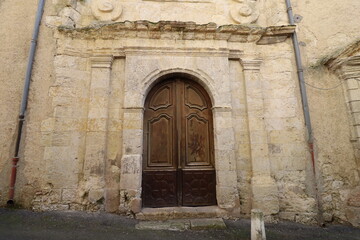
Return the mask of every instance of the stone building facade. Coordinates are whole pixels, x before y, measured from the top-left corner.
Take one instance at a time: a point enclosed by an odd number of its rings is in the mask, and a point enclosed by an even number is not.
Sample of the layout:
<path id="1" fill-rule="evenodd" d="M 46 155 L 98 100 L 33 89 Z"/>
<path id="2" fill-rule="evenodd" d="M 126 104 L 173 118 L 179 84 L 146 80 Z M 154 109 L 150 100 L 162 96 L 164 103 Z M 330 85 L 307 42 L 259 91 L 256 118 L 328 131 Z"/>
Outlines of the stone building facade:
<path id="1" fill-rule="evenodd" d="M 360 2 L 355 0 L 338 1 L 330 0 L 325 5 L 313 0 L 292 2 L 297 26 L 289 24 L 285 1 L 260 0 L 54 0 L 45 2 L 45 9 L 41 24 L 20 151 L 15 189 L 15 203 L 36 210 L 61 210 L 104 211 L 123 214 L 132 214 L 140 219 L 178 218 L 211 216 L 236 218 L 248 216 L 252 208 L 262 208 L 269 221 L 283 219 L 306 223 L 341 221 L 360 226 L 360 157 L 359 153 L 360 123 L 360 65 L 359 14 Z M 207 104 L 211 109 L 212 126 L 208 127 L 211 138 L 207 146 L 215 174 L 214 190 L 216 203 L 208 206 L 188 206 L 180 201 L 174 206 L 148 208 L 144 202 L 144 188 L 143 173 L 148 163 L 143 160 L 151 140 L 144 116 L 149 93 L 162 84 L 173 79 L 181 79 L 202 89 L 208 96 Z M 0 205 L 7 205 L 11 163 L 16 142 L 17 119 L 37 1 L 0 0 L 0 30 L 2 37 L 0 47 L 0 97 Z M 309 149 L 309 136 L 305 123 L 292 39 L 294 31 L 298 33 L 303 60 L 315 149 Z M 181 154 L 183 142 L 179 141 L 179 147 L 174 144 L 170 150 Z M 164 124 L 157 130 L 166 136 L 170 131 Z M 197 114 L 203 111 L 200 105 L 189 101 L 189 105 L 198 106 Z M 156 106 L 172 105 L 165 99 Z M 185 193 L 175 190 L 177 196 Z"/>

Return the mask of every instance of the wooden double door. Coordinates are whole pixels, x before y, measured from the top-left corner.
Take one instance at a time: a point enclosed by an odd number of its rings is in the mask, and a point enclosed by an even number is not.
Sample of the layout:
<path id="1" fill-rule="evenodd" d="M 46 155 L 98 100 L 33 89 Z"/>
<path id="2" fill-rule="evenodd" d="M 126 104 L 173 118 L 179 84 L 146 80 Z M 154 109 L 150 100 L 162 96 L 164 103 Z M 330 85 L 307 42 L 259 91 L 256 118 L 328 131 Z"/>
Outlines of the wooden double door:
<path id="1" fill-rule="evenodd" d="M 216 180 L 214 164 L 213 129 L 211 102 L 207 93 L 200 85 L 190 80 L 179 78 L 172 78 L 158 84 L 150 91 L 145 102 L 144 125 L 144 141 L 142 191 L 143 207 L 193 206 L 216 205 Z"/>

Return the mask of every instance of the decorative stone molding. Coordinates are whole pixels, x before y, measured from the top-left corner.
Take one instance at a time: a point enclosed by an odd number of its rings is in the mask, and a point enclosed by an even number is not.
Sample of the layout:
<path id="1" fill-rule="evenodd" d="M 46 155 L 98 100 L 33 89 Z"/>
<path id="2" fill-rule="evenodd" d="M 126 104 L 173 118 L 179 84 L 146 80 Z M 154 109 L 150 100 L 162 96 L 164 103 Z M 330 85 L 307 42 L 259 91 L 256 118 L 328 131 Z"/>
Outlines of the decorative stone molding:
<path id="1" fill-rule="evenodd" d="M 62 9 L 58 14 L 58 15 L 53 16 L 55 15 L 46 16 L 45 21 L 46 26 L 50 27 L 51 28 L 56 28 L 60 26 L 74 27 L 80 19 L 81 18 L 81 14 L 76 10 L 76 5 L 72 5 L 71 7 L 69 6 Z"/>
<path id="2" fill-rule="evenodd" d="M 148 21 L 125 21 L 127 22 L 107 23 L 100 23 L 89 27 L 79 28 L 73 28 L 64 26 L 58 27 L 59 33 L 60 33 L 72 38 L 91 39 L 114 39 L 131 38 L 154 39 L 192 40 L 225 40 L 231 42 L 255 42 L 260 45 L 269 44 L 285 41 L 295 30 L 295 26 L 291 25 L 285 26 L 275 26 L 265 27 L 237 25 L 228 25 L 218 26 L 214 23 L 203 24 L 203 25 L 192 22 L 184 22 L 162 21 L 156 23 L 152 23 Z"/>
<path id="3" fill-rule="evenodd" d="M 110 68 L 112 67 L 112 63 L 114 58 L 113 56 L 98 56 L 94 57 L 90 57 L 91 63 L 92 68 Z"/>
<path id="4" fill-rule="evenodd" d="M 360 55 L 355 55 L 357 56 L 348 57 L 342 65 L 341 68 L 342 73 L 342 77 L 345 79 L 349 79 L 354 78 L 356 79 L 360 77 Z"/>
<path id="5" fill-rule="evenodd" d="M 356 144 L 356 148 L 360 151 L 360 83 L 360 40 L 349 46 L 345 50 L 338 54 L 329 58 L 324 64 L 332 71 L 338 74 L 341 80 L 345 82 L 345 95 L 347 99 L 348 108 L 352 117 L 352 141 Z"/>
<path id="6" fill-rule="evenodd" d="M 143 151 L 143 111 L 144 101 L 148 92 L 159 80 L 173 76 L 182 76 L 195 81 L 205 87 L 211 98 L 214 109 L 214 158 L 216 169 L 217 179 L 216 192 L 218 207 L 220 211 L 226 211 L 225 216 L 232 217 L 240 217 L 240 202 L 237 188 L 233 183 L 237 181 L 237 173 L 233 167 L 236 165 L 235 150 L 235 134 L 234 130 L 231 126 L 233 122 L 231 108 L 230 85 L 225 83 L 228 78 L 229 80 L 227 64 L 219 64 L 219 57 L 215 57 L 210 54 L 201 58 L 193 58 L 194 61 L 206 61 L 208 65 L 200 70 L 198 65 L 190 61 L 176 61 L 172 55 L 168 55 L 161 51 L 156 52 L 155 57 L 144 58 L 144 49 L 141 51 L 131 51 L 126 57 L 126 61 L 127 73 L 124 80 L 124 84 L 123 88 L 124 92 L 124 110 L 122 135 L 124 152 L 121 161 L 120 192 L 120 204 L 119 211 L 124 213 L 130 210 L 138 216 L 141 209 L 142 151 Z M 212 66 L 218 66 L 218 71 L 211 71 Z M 144 64 L 150 67 L 143 68 Z M 225 63 L 227 58 L 222 58 Z M 145 69 L 140 72 L 139 69 Z M 214 79 L 218 80 L 216 83 Z"/>
<path id="7" fill-rule="evenodd" d="M 331 56 L 323 61 L 324 65 L 328 67 L 330 70 L 335 71 L 341 67 L 347 60 L 349 57 L 354 56 L 357 54 L 355 53 L 360 53 L 360 40 L 357 41 L 347 47 L 343 50 Z"/>
<path id="8" fill-rule="evenodd" d="M 259 17 L 260 13 L 257 7 L 257 1 L 255 0 L 234 0 L 240 4 L 233 5 L 233 6 L 230 11 L 230 15 L 235 22 L 240 24 L 244 24 L 255 23 Z"/>
<path id="9" fill-rule="evenodd" d="M 92 0 L 91 5 L 91 9 L 93 14 L 96 19 L 103 21 L 114 21 L 118 19 L 121 15 L 123 10 L 121 5 L 120 4 L 119 0 Z"/>
<path id="10" fill-rule="evenodd" d="M 241 63 L 243 67 L 243 70 L 254 70 L 258 71 L 260 70 L 260 66 L 263 60 L 261 59 L 251 59 L 253 60 L 245 59 L 241 59 Z"/>

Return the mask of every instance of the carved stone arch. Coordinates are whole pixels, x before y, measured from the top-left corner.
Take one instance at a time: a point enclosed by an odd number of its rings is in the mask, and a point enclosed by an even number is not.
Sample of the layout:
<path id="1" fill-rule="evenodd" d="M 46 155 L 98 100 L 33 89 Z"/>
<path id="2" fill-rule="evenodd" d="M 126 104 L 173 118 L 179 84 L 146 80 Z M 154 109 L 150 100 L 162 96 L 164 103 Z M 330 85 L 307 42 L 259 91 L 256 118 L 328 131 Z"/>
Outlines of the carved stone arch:
<path id="1" fill-rule="evenodd" d="M 217 97 L 214 81 L 211 77 L 204 73 L 200 73 L 193 70 L 176 68 L 174 69 L 168 69 L 159 71 L 155 71 L 150 74 L 144 79 L 143 83 L 143 97 L 141 107 L 145 103 L 145 99 L 147 95 L 152 88 L 154 86 L 165 79 L 172 77 L 182 77 L 193 81 L 199 84 L 205 89 L 211 100 L 212 106 L 215 107 L 217 106 Z"/>
<path id="2" fill-rule="evenodd" d="M 144 109 L 146 98 L 149 93 L 154 86 L 169 77 L 176 77 L 185 78 L 193 81 L 202 87 L 207 94 L 212 107 L 214 150 L 214 168 L 216 165 L 216 199 L 217 205 L 214 210 L 222 212 L 222 216 L 229 216 L 238 217 L 240 213 L 238 191 L 236 185 L 232 184 L 236 181 L 236 171 L 228 171 L 235 163 L 234 140 L 234 133 L 233 128 L 228 128 L 232 123 L 230 98 L 223 95 L 228 86 L 222 84 L 223 77 L 197 68 L 193 69 L 188 69 L 183 67 L 163 69 L 155 68 L 146 75 L 142 77 L 138 75 L 129 74 L 125 83 L 124 108 L 123 148 L 125 151 L 121 161 L 120 191 L 121 195 L 120 206 L 120 211 L 128 211 L 130 208 L 135 213 L 141 214 L 147 212 L 142 212 L 142 178 L 144 143 L 143 135 L 144 133 Z M 189 118 L 194 126 L 204 123 L 200 118 Z M 164 114 L 156 123 L 163 124 L 170 121 Z M 168 106 L 168 103 L 156 104 L 156 108 Z M 192 177 L 188 175 L 185 177 Z"/>

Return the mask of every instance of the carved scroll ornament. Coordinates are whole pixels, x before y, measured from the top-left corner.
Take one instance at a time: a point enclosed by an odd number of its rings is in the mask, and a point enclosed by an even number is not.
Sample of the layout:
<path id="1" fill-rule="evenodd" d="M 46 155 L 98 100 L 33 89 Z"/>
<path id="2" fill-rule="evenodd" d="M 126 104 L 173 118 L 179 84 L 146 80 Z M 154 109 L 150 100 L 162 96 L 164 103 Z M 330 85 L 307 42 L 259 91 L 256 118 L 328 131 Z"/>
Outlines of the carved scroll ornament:
<path id="1" fill-rule="evenodd" d="M 230 14 L 232 18 L 236 23 L 243 24 L 255 23 L 260 15 L 259 11 L 257 7 L 257 0 L 233 0 L 239 3 L 233 5 L 233 6 L 230 11 Z"/>
<path id="2" fill-rule="evenodd" d="M 117 19 L 121 16 L 122 12 L 122 7 L 118 0 L 92 0 L 91 5 L 91 9 L 93 14 L 96 19 L 103 21 L 113 21 Z"/>

